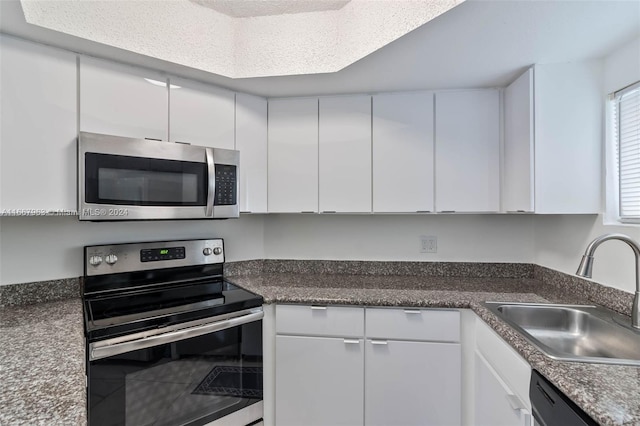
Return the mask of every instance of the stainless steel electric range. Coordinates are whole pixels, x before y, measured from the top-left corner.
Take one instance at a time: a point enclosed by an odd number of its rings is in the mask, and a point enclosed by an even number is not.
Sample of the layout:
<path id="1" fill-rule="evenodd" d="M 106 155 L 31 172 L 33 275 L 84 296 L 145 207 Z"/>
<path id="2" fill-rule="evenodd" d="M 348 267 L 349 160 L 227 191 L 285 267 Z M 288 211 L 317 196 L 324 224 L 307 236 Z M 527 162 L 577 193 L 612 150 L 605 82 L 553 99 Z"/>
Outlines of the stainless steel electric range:
<path id="1" fill-rule="evenodd" d="M 262 393 L 262 298 L 223 280 L 224 248 L 222 239 L 204 239 L 95 246 L 84 247 L 85 267 L 83 296 L 87 345 L 88 417 L 90 426 L 115 425 L 139 426 L 152 425 L 259 425 L 263 414 Z"/>

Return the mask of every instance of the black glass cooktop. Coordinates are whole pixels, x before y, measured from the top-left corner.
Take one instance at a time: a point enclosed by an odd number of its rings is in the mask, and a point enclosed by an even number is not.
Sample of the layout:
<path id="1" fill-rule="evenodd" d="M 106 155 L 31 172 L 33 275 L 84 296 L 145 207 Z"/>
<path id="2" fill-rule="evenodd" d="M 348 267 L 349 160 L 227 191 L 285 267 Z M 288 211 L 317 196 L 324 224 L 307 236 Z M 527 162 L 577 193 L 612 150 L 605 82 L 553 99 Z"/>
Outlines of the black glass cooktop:
<path id="1" fill-rule="evenodd" d="M 210 278 L 174 284 L 157 284 L 149 288 L 98 295 L 84 296 L 87 335 L 90 340 L 101 339 L 167 326 L 173 324 L 229 313 L 262 305 L 262 298 L 220 278 Z"/>

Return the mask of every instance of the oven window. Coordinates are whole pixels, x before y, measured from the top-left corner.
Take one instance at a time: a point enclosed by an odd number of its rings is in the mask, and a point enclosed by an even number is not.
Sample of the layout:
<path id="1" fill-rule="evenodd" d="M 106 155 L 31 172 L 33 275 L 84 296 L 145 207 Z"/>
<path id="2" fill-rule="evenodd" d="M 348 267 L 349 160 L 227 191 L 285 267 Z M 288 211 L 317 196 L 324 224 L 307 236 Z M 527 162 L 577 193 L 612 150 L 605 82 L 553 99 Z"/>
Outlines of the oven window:
<path id="1" fill-rule="evenodd" d="M 208 180 L 207 168 L 204 163 L 122 156 L 102 154 L 87 153 L 85 157 L 85 174 L 86 202 L 100 204 L 155 206 L 205 206 Z"/>
<path id="2" fill-rule="evenodd" d="M 152 425 L 204 425 L 262 400 L 263 385 L 262 378 L 262 320 L 206 335 L 117 355 L 89 363 L 89 383 L 88 398 L 90 426 L 117 425 L 139 426 Z"/>

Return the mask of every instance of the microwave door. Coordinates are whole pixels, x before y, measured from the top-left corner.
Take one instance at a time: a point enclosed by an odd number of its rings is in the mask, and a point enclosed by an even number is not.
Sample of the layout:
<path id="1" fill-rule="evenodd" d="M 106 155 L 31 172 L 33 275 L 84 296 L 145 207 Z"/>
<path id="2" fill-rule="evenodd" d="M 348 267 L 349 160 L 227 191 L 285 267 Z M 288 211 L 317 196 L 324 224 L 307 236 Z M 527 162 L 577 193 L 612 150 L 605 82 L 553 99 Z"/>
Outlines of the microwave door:
<path id="1" fill-rule="evenodd" d="M 205 154 L 207 166 L 208 174 L 208 189 L 206 209 L 205 213 L 205 217 L 213 217 L 214 213 L 213 207 L 214 207 L 216 181 L 215 168 L 214 154 L 212 148 L 205 148 Z"/>

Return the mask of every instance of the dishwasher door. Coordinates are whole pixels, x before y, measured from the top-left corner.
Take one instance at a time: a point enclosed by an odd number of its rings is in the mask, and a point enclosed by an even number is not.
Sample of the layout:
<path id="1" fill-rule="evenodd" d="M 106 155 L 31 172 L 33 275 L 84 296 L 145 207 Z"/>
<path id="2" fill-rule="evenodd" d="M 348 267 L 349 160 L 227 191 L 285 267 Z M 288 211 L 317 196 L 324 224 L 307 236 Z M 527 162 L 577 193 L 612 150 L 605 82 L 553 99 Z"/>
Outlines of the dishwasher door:
<path id="1" fill-rule="evenodd" d="M 530 386 L 530 396 L 534 420 L 534 425 L 545 426 L 597 426 L 598 424 L 573 402 L 546 379 L 537 370 L 532 370 L 532 374 Z"/>

